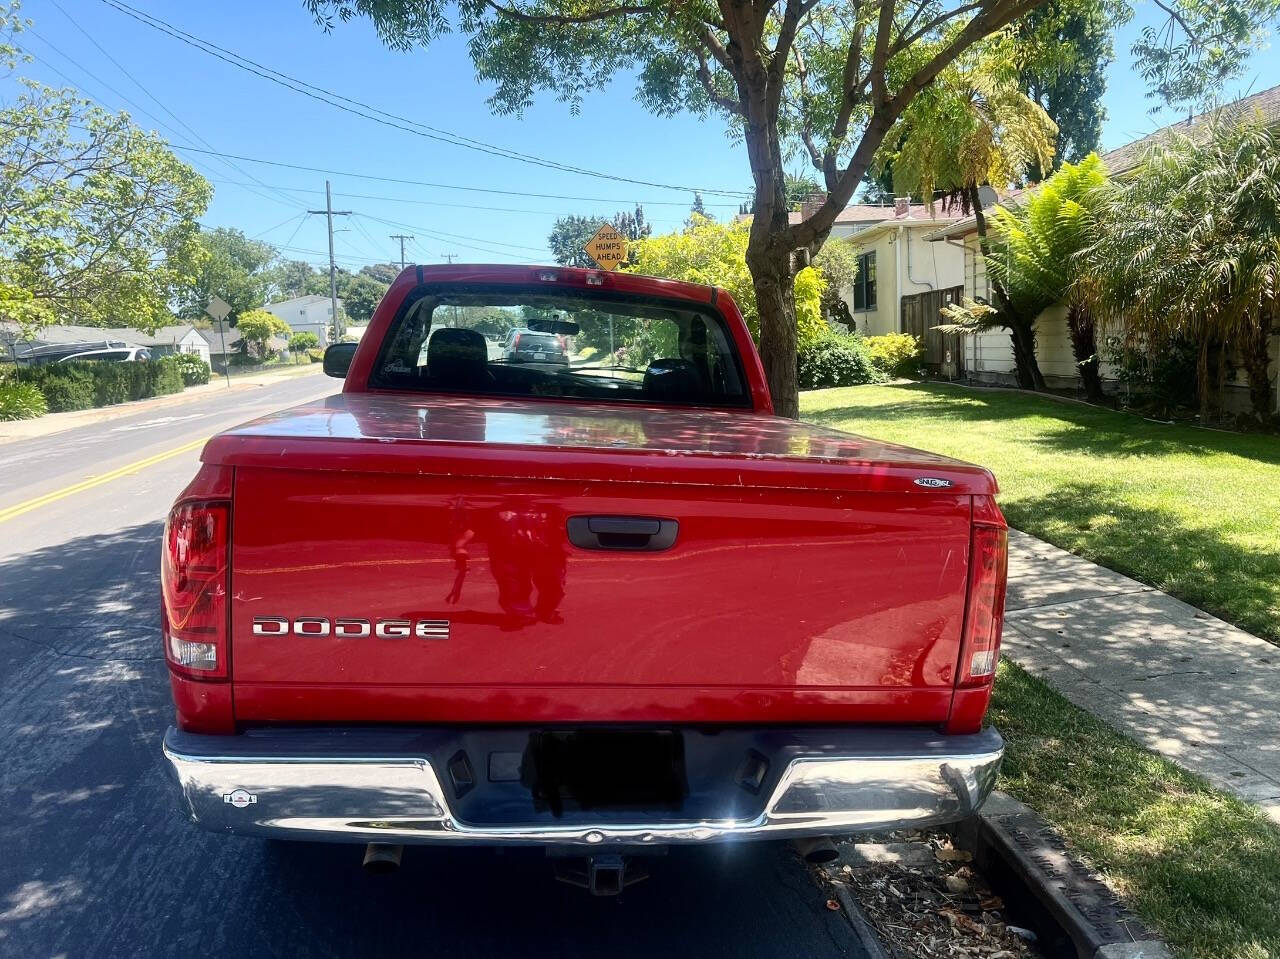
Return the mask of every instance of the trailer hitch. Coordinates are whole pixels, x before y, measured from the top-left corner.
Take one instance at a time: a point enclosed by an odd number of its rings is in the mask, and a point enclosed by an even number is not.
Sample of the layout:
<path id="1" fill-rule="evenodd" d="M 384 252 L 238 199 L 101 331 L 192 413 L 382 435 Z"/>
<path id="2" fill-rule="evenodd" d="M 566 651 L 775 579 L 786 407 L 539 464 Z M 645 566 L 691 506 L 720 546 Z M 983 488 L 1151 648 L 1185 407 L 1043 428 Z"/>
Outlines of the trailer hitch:
<path id="1" fill-rule="evenodd" d="M 586 857 L 557 859 L 554 865 L 555 879 L 589 890 L 593 896 L 617 896 L 625 888 L 649 877 L 649 871 L 630 857 L 614 853 L 606 853 Z"/>

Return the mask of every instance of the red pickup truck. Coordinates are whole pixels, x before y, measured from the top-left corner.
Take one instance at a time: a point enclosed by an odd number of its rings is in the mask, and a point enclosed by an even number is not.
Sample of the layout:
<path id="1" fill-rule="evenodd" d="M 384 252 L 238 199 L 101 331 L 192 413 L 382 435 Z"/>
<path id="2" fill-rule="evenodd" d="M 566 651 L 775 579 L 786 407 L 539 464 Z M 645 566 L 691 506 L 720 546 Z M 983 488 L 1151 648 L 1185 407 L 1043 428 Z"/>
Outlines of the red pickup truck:
<path id="1" fill-rule="evenodd" d="M 984 801 L 1001 762 L 1002 738 L 982 723 L 991 691 L 1003 617 L 1007 535 L 990 472 L 967 463 L 775 417 L 759 360 L 738 307 L 722 289 L 652 278 L 563 267 L 409 267 L 392 285 L 360 343 L 330 346 L 324 371 L 346 379 L 341 394 L 251 422 L 210 439 L 198 473 L 167 518 L 162 575 L 164 644 L 178 718 L 163 742 L 192 818 L 208 829 L 270 837 L 369 843 L 384 851 L 415 843 L 543 844 L 595 856 L 678 843 L 811 836 L 942 823 L 966 817 Z M 516 328 L 557 337 L 565 356 L 507 362 L 503 337 Z"/>

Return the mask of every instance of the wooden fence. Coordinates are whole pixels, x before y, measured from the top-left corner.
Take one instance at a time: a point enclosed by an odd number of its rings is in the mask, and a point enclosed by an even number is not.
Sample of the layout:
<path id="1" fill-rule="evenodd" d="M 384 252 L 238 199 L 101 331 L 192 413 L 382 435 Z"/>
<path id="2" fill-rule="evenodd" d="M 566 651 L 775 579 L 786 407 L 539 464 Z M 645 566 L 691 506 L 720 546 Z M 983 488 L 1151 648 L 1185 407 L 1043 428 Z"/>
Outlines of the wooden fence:
<path id="1" fill-rule="evenodd" d="M 946 322 L 940 311 L 943 306 L 960 302 L 965 288 L 961 285 L 939 290 L 935 290 L 901 297 L 901 331 L 920 337 L 924 348 L 924 365 L 939 371 L 946 361 L 949 351 L 952 368 L 949 372 L 953 377 L 964 373 L 963 338 L 958 335 L 944 335 L 935 331 L 935 327 Z"/>

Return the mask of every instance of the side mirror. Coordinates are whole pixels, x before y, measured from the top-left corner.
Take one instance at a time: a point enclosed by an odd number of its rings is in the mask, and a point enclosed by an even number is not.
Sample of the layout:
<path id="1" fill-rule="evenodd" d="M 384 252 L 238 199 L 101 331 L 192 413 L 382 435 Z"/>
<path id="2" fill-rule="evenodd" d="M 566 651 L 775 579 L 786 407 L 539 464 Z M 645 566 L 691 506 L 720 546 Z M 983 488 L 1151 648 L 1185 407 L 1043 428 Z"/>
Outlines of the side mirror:
<path id="1" fill-rule="evenodd" d="M 323 356 L 323 370 L 326 375 L 342 379 L 346 377 L 358 344 L 346 342 L 338 342 L 327 347 Z"/>

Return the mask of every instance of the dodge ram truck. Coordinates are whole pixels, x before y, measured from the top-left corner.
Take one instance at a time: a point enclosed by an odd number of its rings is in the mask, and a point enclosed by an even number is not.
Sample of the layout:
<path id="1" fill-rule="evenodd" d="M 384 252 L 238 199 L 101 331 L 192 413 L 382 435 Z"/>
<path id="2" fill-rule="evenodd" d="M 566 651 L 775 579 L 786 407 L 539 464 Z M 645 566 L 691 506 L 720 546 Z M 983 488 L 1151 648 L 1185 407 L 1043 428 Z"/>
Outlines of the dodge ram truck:
<path id="1" fill-rule="evenodd" d="M 410 266 L 392 284 L 359 343 L 329 346 L 324 371 L 345 379 L 340 393 L 215 435 L 203 449 L 200 470 L 169 512 L 162 553 L 163 642 L 177 715 L 162 744 L 191 818 L 209 830 L 276 838 L 362 843 L 377 862 L 411 844 L 539 845 L 584 856 L 597 892 L 625 882 L 613 857 L 681 843 L 804 837 L 945 823 L 969 816 L 990 792 L 1003 752 L 999 733 L 982 725 L 995 673 L 1003 616 L 1007 531 L 987 469 L 776 416 L 747 324 L 725 290 L 622 273 L 516 266 Z M 511 362 L 503 337 L 517 328 L 555 339 L 561 349 Z"/>

